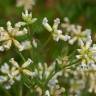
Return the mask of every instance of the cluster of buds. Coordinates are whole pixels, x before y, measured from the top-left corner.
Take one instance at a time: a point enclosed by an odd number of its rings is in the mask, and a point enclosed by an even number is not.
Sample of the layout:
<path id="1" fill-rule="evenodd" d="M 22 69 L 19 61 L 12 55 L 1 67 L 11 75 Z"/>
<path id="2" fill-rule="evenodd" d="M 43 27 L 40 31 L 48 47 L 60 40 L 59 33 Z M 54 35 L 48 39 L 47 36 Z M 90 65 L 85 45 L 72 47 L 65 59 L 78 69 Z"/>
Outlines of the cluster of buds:
<path id="1" fill-rule="evenodd" d="M 22 13 L 22 17 L 24 21 L 23 24 L 24 22 L 27 26 L 29 24 L 33 24 L 37 19 L 38 18 L 33 18 L 32 15 L 31 11 L 30 13 L 28 13 L 28 9 L 27 11 L 26 9 L 24 13 Z"/>
<path id="2" fill-rule="evenodd" d="M 58 27 L 60 23 L 60 19 L 58 18 L 54 20 L 54 23 L 52 28 L 48 23 L 48 21 L 46 17 L 44 18 L 42 23 L 45 28 L 51 33 L 54 40 L 58 42 L 60 40 L 66 41 L 70 39 L 70 36 L 68 35 L 63 35 L 62 30 L 58 29 Z"/>

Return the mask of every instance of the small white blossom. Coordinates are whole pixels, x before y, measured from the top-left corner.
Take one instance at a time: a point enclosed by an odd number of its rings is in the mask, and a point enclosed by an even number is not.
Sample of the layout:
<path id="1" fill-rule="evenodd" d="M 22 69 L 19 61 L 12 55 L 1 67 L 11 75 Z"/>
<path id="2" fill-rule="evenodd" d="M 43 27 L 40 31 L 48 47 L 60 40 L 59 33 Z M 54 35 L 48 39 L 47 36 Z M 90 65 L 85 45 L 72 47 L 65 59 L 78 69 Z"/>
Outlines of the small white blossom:
<path id="1" fill-rule="evenodd" d="M 96 62 L 96 55 L 95 57 L 96 51 L 96 47 L 90 45 L 92 45 L 92 40 L 88 40 L 90 41 L 86 41 L 85 44 L 82 40 L 81 42 L 80 46 L 81 44 L 81 49 L 77 49 L 77 50 L 79 53 L 79 55 L 76 55 L 77 59 L 81 60 L 81 63 L 84 64 L 89 64 L 91 62 Z"/>
<path id="2" fill-rule="evenodd" d="M 91 31 L 87 29 L 83 31 L 81 30 L 81 26 L 77 26 L 77 28 L 73 28 L 72 33 L 73 35 L 69 41 L 70 44 L 74 44 L 75 41 L 78 41 L 79 44 L 81 40 L 86 41 L 87 41 L 87 39 L 91 37 L 90 32 L 91 34 Z M 75 26 L 74 25 L 74 27 L 75 27 Z"/>
<path id="3" fill-rule="evenodd" d="M 4 51 L 4 47 L 2 46 L 0 46 L 0 51 L 3 52 Z"/>
<path id="4" fill-rule="evenodd" d="M 50 32 L 52 31 L 52 29 L 50 25 L 48 23 L 48 19 L 46 17 L 44 18 L 42 23 L 45 28 Z"/>
<path id="5" fill-rule="evenodd" d="M 69 44 L 71 44 L 71 45 L 75 43 L 77 40 L 78 44 L 79 44 L 82 39 L 85 43 L 88 39 L 91 39 L 91 30 L 90 29 L 82 30 L 82 27 L 79 25 L 70 24 L 69 20 L 70 19 L 66 18 L 63 20 L 66 22 L 61 25 L 66 31 L 68 35 L 69 34 L 70 35 Z"/>
<path id="6" fill-rule="evenodd" d="M 30 13 L 28 13 L 28 9 L 27 11 L 26 9 L 24 13 L 22 13 L 22 17 L 26 24 L 33 24 L 37 19 L 38 18 L 33 18 L 32 15 L 31 11 Z"/>
<path id="7" fill-rule="evenodd" d="M 0 77 L 0 83 L 3 84 L 3 87 L 8 90 L 9 89 L 10 89 L 12 85 L 13 85 L 15 81 L 14 82 L 15 77 L 16 76 L 11 73 L 15 70 L 14 69 L 13 67 L 12 69 L 8 67 L 10 66 L 6 63 L 3 64 L 5 65 L 2 65 L 0 70 L 2 74 Z"/>
<path id="8" fill-rule="evenodd" d="M 10 69 L 9 70 L 9 65 L 6 63 L 5 62 L 3 66 L 1 66 L 0 71 L 3 73 L 7 74 L 8 73 Z"/>
<path id="9" fill-rule="evenodd" d="M 42 23 L 45 28 L 52 34 L 54 40 L 58 42 L 59 40 L 63 40 L 66 41 L 70 39 L 70 36 L 66 35 L 64 35 L 62 34 L 62 30 L 58 29 L 58 27 L 60 23 L 60 19 L 58 18 L 54 20 L 54 23 L 52 28 L 48 23 L 48 21 L 46 17 L 44 18 Z"/>
<path id="10" fill-rule="evenodd" d="M 16 26 L 13 28 L 10 21 L 8 21 L 7 24 L 7 30 L 6 30 L 2 27 L 0 27 L 0 37 L 1 47 L 0 47 L 3 52 L 5 48 L 7 50 L 11 48 L 12 44 L 12 43 L 17 47 L 19 51 L 22 51 L 23 49 L 22 45 L 18 42 L 20 41 L 17 41 L 15 37 L 19 36 L 23 36 L 23 35 L 27 34 L 27 29 L 25 28 L 22 30 L 21 31 L 19 27 L 21 26 L 16 27 L 18 26 Z M 17 24 L 16 23 L 16 25 L 17 25 Z"/>
<path id="11" fill-rule="evenodd" d="M 19 65 L 14 59 L 13 57 L 11 60 L 10 58 L 10 61 L 15 68 L 15 70 L 13 72 L 14 75 L 21 75 L 21 73 L 25 74 L 29 76 L 33 76 L 33 72 L 31 72 L 27 67 L 33 62 L 31 61 L 33 60 L 29 59 L 23 64 L 21 65 L 23 66 L 19 66 Z"/>

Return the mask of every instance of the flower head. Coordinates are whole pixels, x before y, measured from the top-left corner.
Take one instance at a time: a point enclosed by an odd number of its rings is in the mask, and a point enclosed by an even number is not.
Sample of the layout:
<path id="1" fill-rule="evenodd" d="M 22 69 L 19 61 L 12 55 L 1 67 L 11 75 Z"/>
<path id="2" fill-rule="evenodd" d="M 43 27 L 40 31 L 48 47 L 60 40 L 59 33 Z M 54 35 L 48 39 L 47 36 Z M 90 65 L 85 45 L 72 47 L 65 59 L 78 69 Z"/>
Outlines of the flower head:
<path id="1" fill-rule="evenodd" d="M 67 33 L 67 35 L 68 33 L 70 37 L 69 44 L 74 44 L 77 40 L 78 44 L 82 41 L 81 40 L 85 42 L 88 41 L 86 40 L 91 38 L 91 30 L 87 29 L 86 30 L 82 30 L 82 27 L 79 25 L 70 24 L 69 19 L 68 18 L 64 18 L 65 23 L 64 23 L 61 25 Z"/>
<path id="2" fill-rule="evenodd" d="M 14 29 L 12 26 L 10 21 L 8 21 L 7 24 L 7 30 L 6 30 L 2 27 L 0 27 L 0 41 L 2 45 L 0 47 L 1 51 L 4 51 L 6 49 L 7 50 L 11 48 L 12 44 L 12 43 L 17 47 L 19 51 L 22 51 L 23 49 L 22 45 L 19 43 L 20 42 L 16 40 L 16 37 L 25 35 L 26 33 L 27 35 L 27 29 L 25 28 L 22 29 L 24 30 L 20 30 L 20 27 L 22 26 L 17 26 L 17 24 L 16 22 Z"/>
<path id="3" fill-rule="evenodd" d="M 29 58 L 25 63 L 20 66 L 19 65 L 14 59 L 13 57 L 11 60 L 10 58 L 10 63 L 14 66 L 15 70 L 14 69 L 13 74 L 18 75 L 22 76 L 21 75 L 21 73 L 25 74 L 29 76 L 32 76 L 33 74 L 29 69 L 28 71 L 28 67 L 32 62 L 31 58 L 30 60 Z"/>
<path id="4" fill-rule="evenodd" d="M 96 46 L 93 45 L 94 46 L 91 46 L 92 44 L 92 40 L 90 40 L 84 43 L 85 42 L 81 41 L 81 49 L 77 49 L 79 53 L 79 55 L 76 55 L 77 59 L 80 59 L 82 64 L 89 64 L 91 62 L 96 62 Z"/>
<path id="5" fill-rule="evenodd" d="M 33 24 L 37 19 L 38 18 L 33 18 L 32 15 L 31 11 L 30 13 L 28 13 L 28 9 L 27 11 L 26 9 L 24 13 L 22 13 L 22 17 L 26 24 Z"/>
<path id="6" fill-rule="evenodd" d="M 5 89 L 10 89 L 12 85 L 13 85 L 15 81 L 13 80 L 16 78 L 15 75 L 12 74 L 12 73 L 14 70 L 14 68 L 10 68 L 8 64 L 7 63 L 3 63 L 5 64 L 1 66 L 0 70 L 2 74 L 1 76 L 0 74 L 0 84 L 4 84 L 3 85 Z"/>
<path id="7" fill-rule="evenodd" d="M 48 23 L 48 21 L 46 17 L 44 18 L 42 23 L 45 28 L 52 34 L 54 40 L 58 42 L 59 40 L 63 40 L 66 41 L 70 39 L 70 36 L 66 35 L 64 35 L 62 34 L 62 30 L 58 29 L 60 23 L 60 19 L 58 18 L 54 20 L 54 23 L 52 28 Z"/>

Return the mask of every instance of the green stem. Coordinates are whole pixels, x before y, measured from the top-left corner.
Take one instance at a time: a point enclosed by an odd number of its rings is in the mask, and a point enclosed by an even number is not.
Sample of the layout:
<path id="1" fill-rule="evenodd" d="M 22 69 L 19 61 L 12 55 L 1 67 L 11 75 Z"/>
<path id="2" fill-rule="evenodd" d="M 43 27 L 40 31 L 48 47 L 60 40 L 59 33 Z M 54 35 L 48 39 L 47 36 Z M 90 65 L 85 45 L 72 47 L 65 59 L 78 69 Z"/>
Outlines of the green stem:
<path id="1" fill-rule="evenodd" d="M 23 61 L 25 62 L 26 60 L 22 53 L 17 50 L 16 51 Z"/>
<path id="2" fill-rule="evenodd" d="M 73 66 L 74 65 L 78 65 L 77 61 L 78 63 L 79 61 L 80 60 L 76 60 L 76 61 L 71 63 L 67 65 L 62 67 L 62 69 L 67 68 L 69 68 Z"/>
<path id="3" fill-rule="evenodd" d="M 31 27 L 27 26 L 28 30 L 28 38 L 31 43 L 31 47 L 30 52 L 31 59 L 32 59 L 32 55 L 33 55 L 32 51 L 33 49 L 31 48 L 33 47 L 32 44 L 33 46 L 32 41 L 31 37 L 32 39 L 30 28 Z"/>
<path id="4" fill-rule="evenodd" d="M 24 57 L 21 52 L 19 53 L 18 53 L 24 62 L 26 61 Z"/>
<path id="5" fill-rule="evenodd" d="M 52 36 L 50 35 L 46 42 L 44 44 L 42 48 L 43 49 L 47 46 L 49 42 L 52 38 Z"/>
<path id="6" fill-rule="evenodd" d="M 19 96 L 23 96 L 23 95 L 22 92 L 23 94 L 22 89 L 22 84 L 20 84 L 20 91 Z"/>

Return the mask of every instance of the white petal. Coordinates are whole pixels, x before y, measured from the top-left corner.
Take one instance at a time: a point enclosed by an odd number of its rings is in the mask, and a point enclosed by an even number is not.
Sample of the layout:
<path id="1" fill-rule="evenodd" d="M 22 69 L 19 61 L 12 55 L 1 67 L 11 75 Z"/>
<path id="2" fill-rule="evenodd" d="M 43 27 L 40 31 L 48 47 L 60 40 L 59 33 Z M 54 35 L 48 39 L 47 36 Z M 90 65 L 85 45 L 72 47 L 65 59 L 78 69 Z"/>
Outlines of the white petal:
<path id="1" fill-rule="evenodd" d="M 0 35 L 0 41 L 5 41 L 10 39 L 10 38 L 7 32 L 6 31 L 2 32 L 1 30 Z"/>
<path id="2" fill-rule="evenodd" d="M 26 23 L 24 22 L 19 22 L 14 25 L 16 26 L 14 27 L 19 28 L 26 25 Z"/>
<path id="3" fill-rule="evenodd" d="M 11 25 L 11 22 L 9 20 L 7 23 L 7 29 L 10 33 L 13 29 Z"/>
<path id="4" fill-rule="evenodd" d="M 15 70 L 10 73 L 14 76 L 15 76 L 19 74 L 19 70 Z"/>
<path id="5" fill-rule="evenodd" d="M 27 29 L 25 28 L 21 31 L 17 31 L 15 34 L 15 36 L 22 36 L 26 34 L 27 34 Z"/>
<path id="6" fill-rule="evenodd" d="M 24 48 L 23 47 L 18 41 L 14 39 L 13 41 L 15 46 L 20 50 L 18 51 L 23 51 Z"/>
<path id="7" fill-rule="evenodd" d="M 44 18 L 42 23 L 45 28 L 50 32 L 52 32 L 52 28 L 51 27 L 48 23 L 48 21 L 46 17 Z"/>
<path id="8" fill-rule="evenodd" d="M 0 51 L 3 52 L 4 51 L 4 47 L 2 46 L 0 46 Z"/>
<path id="9" fill-rule="evenodd" d="M 12 63 L 14 67 L 18 68 L 19 67 L 18 63 L 13 59 L 15 58 L 12 58 L 8 61 Z"/>
<path id="10" fill-rule="evenodd" d="M 72 44 L 70 45 L 74 44 L 74 43 L 77 39 L 77 37 L 75 37 L 69 40 L 69 44 Z"/>
<path id="11" fill-rule="evenodd" d="M 54 20 L 53 29 L 56 30 L 58 29 L 58 25 L 60 24 L 60 20 L 61 19 L 57 18 Z"/>
<path id="12" fill-rule="evenodd" d="M 34 38 L 32 42 L 34 47 L 37 48 L 37 43 L 35 39 Z"/>
<path id="13" fill-rule="evenodd" d="M 5 74 L 9 73 L 9 65 L 7 63 L 3 63 L 5 64 L 1 66 L 1 69 L 0 69 L 2 73 L 7 73 Z"/>
<path id="14" fill-rule="evenodd" d="M 22 80 L 21 79 L 21 75 L 17 75 L 16 77 L 15 75 L 15 79 L 18 81 Z"/>
<path id="15" fill-rule="evenodd" d="M 36 22 L 37 20 L 37 18 L 33 18 L 31 22 L 32 23 Z"/>
<path id="16" fill-rule="evenodd" d="M 25 70 L 24 68 L 23 73 L 29 76 L 32 76 L 33 75 L 32 72 L 26 69 Z"/>
<path id="17" fill-rule="evenodd" d="M 29 58 L 22 66 L 22 68 L 28 67 L 32 62 L 31 58 L 30 60 Z"/>
<path id="18" fill-rule="evenodd" d="M 3 47 L 6 49 L 10 49 L 10 48 L 12 44 L 12 40 L 7 40 L 9 41 L 5 41 L 3 44 Z"/>
<path id="19" fill-rule="evenodd" d="M 61 40 L 68 41 L 70 38 L 70 36 L 68 35 L 61 35 L 60 38 Z"/>

